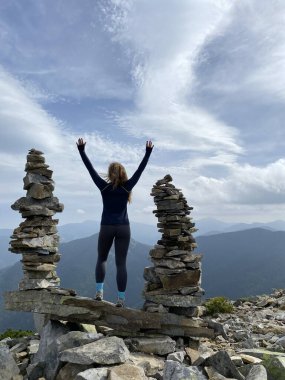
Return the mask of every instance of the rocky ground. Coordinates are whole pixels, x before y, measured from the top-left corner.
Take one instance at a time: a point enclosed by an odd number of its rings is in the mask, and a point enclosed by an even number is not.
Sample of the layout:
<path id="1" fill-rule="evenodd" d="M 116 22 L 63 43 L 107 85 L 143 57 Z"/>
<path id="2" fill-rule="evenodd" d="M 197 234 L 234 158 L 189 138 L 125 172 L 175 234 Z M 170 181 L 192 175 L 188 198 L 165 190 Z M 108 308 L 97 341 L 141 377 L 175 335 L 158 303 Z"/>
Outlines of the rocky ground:
<path id="1" fill-rule="evenodd" d="M 218 314 L 211 317 L 204 315 L 200 318 L 207 319 L 216 332 L 215 340 L 180 338 L 175 340 L 165 336 L 140 336 L 123 339 L 112 335 L 112 331 L 108 328 L 64 323 L 57 321 L 50 321 L 36 334 L 30 337 L 15 339 L 6 338 L 0 342 L 0 379 L 7 380 L 39 379 L 54 380 L 104 380 L 153 379 L 176 380 L 180 379 L 207 380 L 233 379 L 258 380 L 285 380 L 285 290 L 276 290 L 272 294 L 241 299 L 234 302 L 234 312 L 230 314 Z"/>

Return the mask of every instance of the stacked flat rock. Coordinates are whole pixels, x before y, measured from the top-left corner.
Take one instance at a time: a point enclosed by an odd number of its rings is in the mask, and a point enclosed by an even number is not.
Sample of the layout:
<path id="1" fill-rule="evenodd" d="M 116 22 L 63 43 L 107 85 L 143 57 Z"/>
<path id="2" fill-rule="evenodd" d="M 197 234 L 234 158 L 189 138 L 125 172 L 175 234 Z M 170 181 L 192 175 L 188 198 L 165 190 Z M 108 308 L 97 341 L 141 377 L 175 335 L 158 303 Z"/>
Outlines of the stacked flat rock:
<path id="1" fill-rule="evenodd" d="M 157 209 L 153 211 L 158 218 L 158 231 L 162 233 L 162 237 L 150 252 L 150 257 L 154 266 L 145 268 L 144 273 L 144 277 L 146 281 L 144 293 L 145 301 L 143 309 L 152 312 L 172 312 L 183 315 L 190 316 L 198 316 L 198 307 L 201 303 L 201 298 L 204 292 L 200 287 L 201 281 L 201 254 L 194 254 L 193 251 L 197 246 L 195 240 L 192 235 L 193 232 L 197 231 L 194 224 L 189 216 L 193 207 L 188 206 L 187 201 L 181 191 L 171 184 L 172 179 L 171 175 L 167 175 L 153 186 L 151 194 L 154 198 Z"/>
<path id="2" fill-rule="evenodd" d="M 60 280 L 56 273 L 56 264 L 60 258 L 58 251 L 59 236 L 57 234 L 57 226 L 58 220 L 51 217 L 56 213 L 63 211 L 63 204 L 59 203 L 58 198 L 53 196 L 54 182 L 52 179 L 52 173 L 45 161 L 43 153 L 35 149 L 31 149 L 27 156 L 27 162 L 25 167 L 26 175 L 23 179 L 24 183 L 24 190 L 28 190 L 26 196 L 19 199 L 10 207 L 14 210 L 18 210 L 25 219 L 14 231 L 10 243 L 10 251 L 16 253 L 21 253 L 23 257 L 22 260 L 23 265 L 24 277 L 19 286 L 19 290 L 55 287 L 59 286 Z"/>

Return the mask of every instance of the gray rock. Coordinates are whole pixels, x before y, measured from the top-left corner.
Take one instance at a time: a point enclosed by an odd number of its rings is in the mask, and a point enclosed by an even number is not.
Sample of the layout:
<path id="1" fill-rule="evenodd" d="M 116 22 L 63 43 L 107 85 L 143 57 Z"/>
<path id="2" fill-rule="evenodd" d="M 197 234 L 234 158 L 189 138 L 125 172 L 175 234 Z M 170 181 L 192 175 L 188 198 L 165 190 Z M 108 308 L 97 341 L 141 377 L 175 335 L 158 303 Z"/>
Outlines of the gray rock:
<path id="1" fill-rule="evenodd" d="M 285 357 L 277 356 L 276 357 L 272 356 L 270 357 L 266 357 L 263 361 L 262 363 L 265 367 L 269 375 L 275 380 L 285 380 Z"/>
<path id="2" fill-rule="evenodd" d="M 175 259 L 176 260 L 166 259 L 156 259 L 152 258 L 152 262 L 153 262 L 155 266 L 166 267 L 172 269 L 180 268 L 184 268 L 185 266 L 185 264 L 184 263 L 180 261 Z"/>
<path id="3" fill-rule="evenodd" d="M 256 348 L 252 349 L 249 349 L 241 350 L 240 353 L 243 353 L 260 359 L 265 360 L 275 357 L 281 357 L 285 358 L 285 353 L 275 352 L 271 351 L 261 348 Z"/>
<path id="4" fill-rule="evenodd" d="M 75 379 L 77 375 L 77 374 L 81 373 L 90 368 L 92 368 L 92 366 L 88 365 L 83 366 L 83 365 L 76 364 L 72 363 L 68 363 L 62 367 L 59 372 L 55 380 L 68 380 Z"/>
<path id="5" fill-rule="evenodd" d="M 235 380 L 232 378 L 228 378 L 220 374 L 212 367 L 204 367 L 204 369 L 208 376 L 210 380 Z"/>
<path id="6" fill-rule="evenodd" d="M 178 351 L 171 353 L 167 356 L 167 360 L 178 361 L 176 362 L 182 363 L 184 359 L 186 354 L 185 351 Z"/>
<path id="7" fill-rule="evenodd" d="M 20 371 L 20 373 L 25 373 L 27 368 L 29 364 L 29 358 L 24 358 L 19 364 L 18 362 L 18 367 Z"/>
<path id="8" fill-rule="evenodd" d="M 4 346 L 0 346 L 0 379 L 12 379 L 12 377 L 18 375 L 20 371 L 15 361 L 13 356 L 10 352 L 8 348 Z"/>
<path id="9" fill-rule="evenodd" d="M 79 331 L 71 331 L 59 337 L 56 341 L 58 346 L 58 350 L 59 352 L 63 351 L 67 349 L 78 347 L 98 340 L 103 337 L 103 334 L 92 333 L 88 333 Z"/>
<path id="10" fill-rule="evenodd" d="M 50 320 L 46 323 L 46 324 L 42 330 L 39 349 L 37 353 L 34 358 L 34 362 L 40 361 L 44 361 L 45 358 L 49 349 L 49 346 L 55 343 L 56 339 L 70 331 L 64 324 L 58 321 Z"/>
<path id="11" fill-rule="evenodd" d="M 39 174 L 31 173 L 27 173 L 25 177 L 23 178 L 24 186 L 24 190 L 28 190 L 33 184 L 40 184 L 53 186 L 54 182 L 53 180 L 46 178 L 46 177 Z"/>
<path id="12" fill-rule="evenodd" d="M 266 368 L 262 365 L 254 365 L 251 369 L 247 376 L 246 375 L 246 380 L 267 380 L 268 378 Z"/>
<path id="13" fill-rule="evenodd" d="M 225 326 L 225 325 L 214 320 L 209 318 L 206 319 L 209 327 L 214 329 L 215 333 L 218 335 L 222 335 L 223 338 L 227 340 L 229 339 Z"/>
<path id="14" fill-rule="evenodd" d="M 75 378 L 75 380 L 107 380 L 108 378 L 108 368 L 91 368 L 77 374 L 77 375 Z M 66 378 L 66 380 L 68 380 L 71 378 Z"/>
<path id="15" fill-rule="evenodd" d="M 244 380 L 244 376 L 239 372 L 226 351 L 219 351 L 205 360 L 205 365 L 214 367 L 219 373 L 226 377 L 231 377 L 235 378 L 239 380 Z"/>
<path id="16" fill-rule="evenodd" d="M 191 380 L 207 380 L 207 377 L 201 372 L 200 372 L 198 368 L 193 366 L 190 367 L 182 364 L 175 361 L 170 360 L 166 360 L 164 369 L 163 374 L 163 380 L 180 380 L 184 379 Z"/>
<path id="17" fill-rule="evenodd" d="M 36 199 L 44 199 L 52 196 L 52 191 L 54 190 L 54 186 L 52 185 L 48 185 L 33 183 L 35 184 L 32 184 L 27 193 L 27 196 L 29 196 Z"/>
<path id="18" fill-rule="evenodd" d="M 164 273 L 163 273 L 159 275 L 160 279 L 163 284 L 163 288 L 166 289 L 170 290 L 174 289 L 187 287 L 196 286 L 199 281 L 201 275 L 201 271 L 199 270 L 188 270 L 180 273 L 174 274 L 170 276 L 163 274 L 168 272 L 164 271 Z M 155 272 L 158 272 L 157 268 Z"/>
<path id="19" fill-rule="evenodd" d="M 128 361 L 133 364 L 142 368 L 147 376 L 153 376 L 158 372 L 163 370 L 164 366 L 164 360 L 161 358 L 153 355 L 141 353 L 137 352 L 139 353 L 134 352 L 136 353 L 131 353 Z"/>
<path id="20" fill-rule="evenodd" d="M 10 352 L 14 354 L 22 352 L 22 351 L 26 350 L 27 346 L 28 346 L 28 342 L 26 341 L 22 341 L 14 345 L 10 348 Z"/>
<path id="21" fill-rule="evenodd" d="M 37 332 L 37 333 L 41 335 L 42 330 L 49 320 L 49 319 L 46 314 L 34 313 L 33 314 L 33 318 L 35 329 Z"/>
<path id="22" fill-rule="evenodd" d="M 135 366 L 131 364 L 126 363 L 121 365 L 113 367 L 110 368 L 110 372 L 108 378 L 108 380 L 148 380 L 142 368 L 140 367 Z M 89 380 L 93 380 L 93 378 L 91 379 Z"/>
<path id="23" fill-rule="evenodd" d="M 9 337 L 2 339 L 0 342 L 0 347 L 3 346 L 4 347 L 8 347 L 7 343 L 12 340 L 10 337 Z"/>
<path id="24" fill-rule="evenodd" d="M 250 338 L 251 337 L 250 333 L 246 330 L 237 330 L 233 332 L 233 336 L 236 341 L 243 341 Z"/>
<path id="25" fill-rule="evenodd" d="M 145 267 L 143 276 L 145 280 L 150 282 L 153 283 L 161 284 L 161 282 L 155 271 L 155 268 L 153 267 Z"/>
<path id="26" fill-rule="evenodd" d="M 21 197 L 10 207 L 14 210 L 22 210 L 29 211 L 40 210 L 44 210 L 45 208 L 59 212 L 63 211 L 63 206 L 59 201 L 57 197 L 52 197 L 41 200 L 36 200 L 31 198 L 25 197 Z"/>
<path id="27" fill-rule="evenodd" d="M 36 362 L 38 363 L 31 364 L 27 366 L 26 371 L 28 376 L 28 380 L 37 380 L 42 377 L 45 376 L 45 372 L 46 364 L 45 362 Z"/>
<path id="28" fill-rule="evenodd" d="M 212 349 L 205 344 L 201 343 L 199 346 L 198 350 L 199 356 L 195 359 L 194 360 L 195 354 L 191 359 L 191 364 L 194 366 L 199 366 L 204 363 L 207 358 L 211 357 L 214 353 L 213 349 Z M 189 354 L 189 350 L 187 350 L 188 356 Z"/>
<path id="29" fill-rule="evenodd" d="M 60 353 L 60 360 L 63 361 L 80 364 L 91 364 L 95 363 L 104 365 L 120 363 L 124 363 L 128 358 L 130 353 L 123 340 L 120 338 L 114 336 L 112 337 L 102 338 L 97 341 L 87 344 L 83 346 L 66 350 Z"/>
<path id="30" fill-rule="evenodd" d="M 62 365 L 58 357 L 59 352 L 56 341 L 60 336 L 69 332 L 69 329 L 63 324 L 57 321 L 50 320 L 44 327 L 42 331 L 39 348 L 32 360 L 33 364 L 45 362 L 46 364 L 44 371 L 44 376 L 48 379 L 53 379 L 58 371 Z"/>
<path id="31" fill-rule="evenodd" d="M 160 303 L 165 306 L 178 306 L 182 307 L 197 306 L 201 304 L 201 297 L 192 296 L 186 295 L 178 295 L 174 294 L 170 295 L 167 294 L 163 295 L 153 295 L 146 292 L 144 294 L 146 299 L 157 303 Z"/>
<path id="32" fill-rule="evenodd" d="M 284 336 L 280 338 L 275 342 L 275 343 L 284 348 L 285 348 L 285 336 Z"/>
<path id="33" fill-rule="evenodd" d="M 148 338 L 147 337 L 143 338 L 134 338 L 129 341 L 131 349 L 135 351 L 138 351 L 146 353 L 150 353 L 160 355 L 165 355 L 174 352 L 176 343 L 174 340 L 167 336 L 164 337 Z"/>

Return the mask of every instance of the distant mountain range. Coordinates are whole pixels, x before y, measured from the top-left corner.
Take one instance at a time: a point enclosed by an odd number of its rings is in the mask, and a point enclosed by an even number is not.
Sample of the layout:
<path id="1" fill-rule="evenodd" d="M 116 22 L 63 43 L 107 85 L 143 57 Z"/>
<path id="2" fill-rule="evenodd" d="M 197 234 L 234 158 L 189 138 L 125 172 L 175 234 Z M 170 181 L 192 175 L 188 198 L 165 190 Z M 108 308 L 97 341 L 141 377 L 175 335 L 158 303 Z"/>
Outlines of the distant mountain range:
<path id="1" fill-rule="evenodd" d="M 64 288 L 71 288 L 76 290 L 80 296 L 84 296 L 93 297 L 95 293 L 95 274 L 96 250 L 98 238 L 98 233 L 89 237 L 75 240 L 60 245 L 61 259 L 57 268 L 57 273 L 61 279 L 61 286 Z M 10 327 L 20 329 L 33 327 L 32 317 L 30 313 L 20 313 L 3 311 L 3 303 L 2 292 L 9 290 L 16 290 L 23 275 L 20 261 L 11 266 L 0 270 L 0 287 L 1 291 L 0 304 L 0 332 Z M 143 302 L 141 294 L 144 285 L 143 272 L 145 267 L 151 265 L 147 255 L 151 247 L 135 241 L 132 239 L 130 243 L 127 266 L 128 266 L 128 282 L 130 291 L 128 293 L 128 304 L 134 307 L 140 307 Z M 108 261 L 104 289 L 104 295 L 107 300 L 115 302 L 117 297 L 116 288 L 116 273 L 114 252 L 112 248 Z"/>
<path id="2" fill-rule="evenodd" d="M 97 221 L 93 221 L 89 220 L 81 223 L 72 223 L 64 225 L 58 227 L 59 234 L 61 243 L 68 242 L 77 239 L 88 237 L 98 232 L 100 228 L 100 223 Z M 151 245 L 155 244 L 158 239 L 160 235 L 157 230 L 156 226 L 149 225 L 140 223 L 131 223 L 131 232 L 132 238 L 138 242 Z M 0 229 L 0 269 L 11 265 L 15 263 L 20 260 L 20 255 L 13 254 L 8 251 L 9 245 L 10 237 L 13 231 L 12 229 Z"/>
<path id="3" fill-rule="evenodd" d="M 275 231 L 285 231 L 285 221 L 279 220 L 274 221 L 265 223 L 258 222 L 250 223 L 228 223 L 212 218 L 207 218 L 196 221 L 196 226 L 198 229 L 196 235 L 200 236 L 201 235 L 205 235 L 216 234 L 224 232 L 230 232 L 246 230 L 256 228 L 261 228 L 270 230 Z"/>
<path id="4" fill-rule="evenodd" d="M 285 231 L 271 231 L 267 229 L 256 228 L 254 229 L 197 237 L 198 248 L 194 252 L 203 253 L 202 268 L 202 286 L 206 292 L 206 298 L 223 295 L 232 299 L 266 293 L 270 293 L 273 288 L 284 288 L 285 280 Z M 61 244 L 60 249 L 62 256 L 57 272 L 61 279 L 61 286 L 74 289 L 82 296 L 93 296 L 95 283 L 94 272 L 98 234 L 88 237 Z M 144 285 L 143 274 L 144 267 L 152 265 L 147 256 L 151 247 L 132 240 L 128 258 L 128 264 L 129 272 L 127 294 L 128 305 L 132 307 L 139 307 L 143 301 L 141 294 Z M 30 313 L 20 313 L 3 311 L 2 298 L 0 298 L 0 332 L 9 327 L 18 328 L 33 328 L 32 319 Z M 0 271 L 0 287 L 2 291 L 16 289 L 19 282 L 22 277 L 21 263 L 17 263 Z M 105 290 L 105 298 L 111 301 L 116 300 L 115 264 L 112 250 L 108 263 Z"/>
<path id="5" fill-rule="evenodd" d="M 196 221 L 196 226 L 198 230 L 195 235 L 196 236 L 212 235 L 227 232 L 246 230 L 254 228 L 262 228 L 274 231 L 285 231 L 285 221 L 279 220 L 266 223 L 237 223 L 235 224 L 223 222 L 216 219 L 211 219 L 209 218 Z M 81 223 L 72 223 L 64 225 L 58 227 L 61 243 L 63 243 L 90 236 L 98 232 L 101 224 L 97 221 L 88 220 Z M 157 230 L 156 226 L 149 225 L 141 223 L 137 223 L 131 222 L 131 228 L 132 238 L 137 241 L 149 245 L 154 245 L 159 238 L 160 235 Z M 19 255 L 12 254 L 8 252 L 10 236 L 13 230 L 11 229 L 0 229 L 0 269 L 11 265 L 20 260 Z"/>

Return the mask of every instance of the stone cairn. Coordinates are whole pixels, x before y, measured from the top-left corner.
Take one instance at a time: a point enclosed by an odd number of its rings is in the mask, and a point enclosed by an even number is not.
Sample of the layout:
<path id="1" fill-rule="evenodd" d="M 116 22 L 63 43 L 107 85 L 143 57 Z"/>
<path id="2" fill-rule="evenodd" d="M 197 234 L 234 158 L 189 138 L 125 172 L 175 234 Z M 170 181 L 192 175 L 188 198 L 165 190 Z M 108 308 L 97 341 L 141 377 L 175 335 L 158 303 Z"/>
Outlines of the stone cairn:
<path id="1" fill-rule="evenodd" d="M 199 306 L 202 302 L 201 298 L 204 293 L 200 286 L 201 282 L 201 254 L 194 254 L 193 251 L 197 246 L 195 240 L 191 234 L 197 230 L 189 215 L 193 207 L 188 206 L 187 202 L 180 189 L 171 184 L 172 178 L 169 174 L 162 179 L 157 181 L 153 187 L 151 194 L 157 207 L 153 212 L 158 218 L 158 231 L 162 233 L 162 237 L 150 252 L 150 257 L 154 266 L 145 268 L 144 273 L 144 278 L 146 281 L 145 288 L 143 293 L 145 301 L 143 309 L 150 312 L 172 312 L 181 315 L 192 317 L 199 315 Z"/>
<path id="2" fill-rule="evenodd" d="M 63 211 L 63 204 L 59 203 L 58 198 L 53 197 L 54 183 L 52 176 L 53 171 L 49 169 L 49 165 L 45 164 L 45 159 L 42 152 L 32 148 L 27 155 L 27 162 L 25 167 L 26 175 L 23 179 L 24 183 L 24 190 L 28 190 L 26 196 L 19 199 L 10 207 L 14 210 L 18 210 L 26 220 L 19 225 L 14 231 L 10 243 L 10 251 L 14 253 L 21 253 L 23 266 L 24 276 L 19 285 L 20 290 L 47 288 L 54 288 L 59 287 L 60 280 L 56 273 L 56 264 L 60 258 L 58 251 L 59 236 L 57 234 L 57 227 L 58 219 L 51 219 L 55 213 Z"/>

